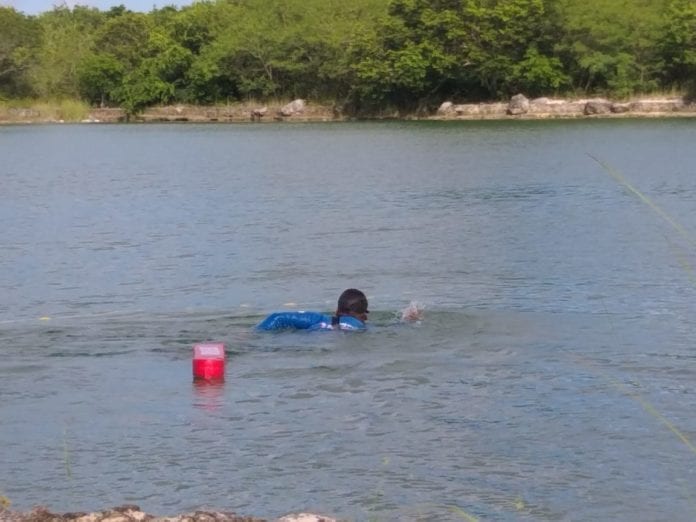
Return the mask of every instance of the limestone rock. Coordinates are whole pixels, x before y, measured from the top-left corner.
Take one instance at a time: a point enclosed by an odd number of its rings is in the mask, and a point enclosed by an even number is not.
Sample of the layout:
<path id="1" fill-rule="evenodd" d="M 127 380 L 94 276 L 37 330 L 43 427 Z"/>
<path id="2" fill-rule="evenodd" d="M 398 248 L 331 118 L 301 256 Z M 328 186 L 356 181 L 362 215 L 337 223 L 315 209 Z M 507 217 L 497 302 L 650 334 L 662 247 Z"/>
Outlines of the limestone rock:
<path id="1" fill-rule="evenodd" d="M 130 518 L 128 516 L 120 514 L 111 514 L 113 515 L 108 515 L 100 520 L 100 522 L 132 522 Z"/>
<path id="2" fill-rule="evenodd" d="M 75 517 L 75 522 L 98 522 L 99 519 L 96 513 L 92 513 L 88 514 L 82 514 L 76 518 Z"/>
<path id="3" fill-rule="evenodd" d="M 630 111 L 630 104 L 628 103 L 620 103 L 616 102 L 611 104 L 611 109 L 610 109 L 612 113 L 619 114 L 625 113 Z"/>
<path id="4" fill-rule="evenodd" d="M 438 114 L 450 114 L 455 111 L 454 106 L 454 104 L 450 101 L 444 101 L 440 106 L 437 111 Z"/>
<path id="5" fill-rule="evenodd" d="M 298 513 L 294 514 L 289 514 L 280 518 L 275 522 L 337 522 L 336 519 L 320 515 L 309 513 Z"/>
<path id="6" fill-rule="evenodd" d="M 459 116 L 470 115 L 476 115 L 480 114 L 480 108 L 479 104 L 457 104 L 453 109 L 455 113 Z"/>
<path id="7" fill-rule="evenodd" d="M 520 115 L 525 114 L 529 111 L 530 105 L 528 98 L 521 94 L 517 94 L 512 97 L 508 105 L 507 112 L 510 115 Z"/>
<path id="8" fill-rule="evenodd" d="M 266 105 L 262 107 L 253 109 L 251 112 L 251 120 L 254 121 L 260 121 L 263 116 L 267 114 L 268 109 Z"/>
<path id="9" fill-rule="evenodd" d="M 580 116 L 584 114 L 585 107 L 587 100 L 578 100 L 574 101 L 561 99 L 539 98 L 531 101 L 528 113 L 530 114 L 553 117 L 560 116 Z"/>
<path id="10" fill-rule="evenodd" d="M 607 114 L 611 112 L 611 102 L 605 99 L 593 99 L 587 101 L 585 105 L 584 112 L 585 115 L 590 115 Z"/>
<path id="11" fill-rule="evenodd" d="M 638 100 L 630 103 L 630 108 L 631 112 L 654 113 L 664 113 L 675 112 L 683 109 L 685 106 L 684 100 L 680 98 L 678 99 L 650 99 Z"/>
<path id="12" fill-rule="evenodd" d="M 284 117 L 288 117 L 297 114 L 302 113 L 304 110 L 306 105 L 304 100 L 300 99 L 296 99 L 282 107 L 280 110 L 280 115 Z"/>
<path id="13" fill-rule="evenodd" d="M 505 116 L 508 106 L 509 105 L 505 103 L 494 102 L 492 103 L 484 103 L 480 104 L 479 111 L 481 115 L 486 116 Z"/>
<path id="14" fill-rule="evenodd" d="M 461 117 L 474 116 L 482 118 L 493 116 L 505 116 L 508 104 L 502 103 L 493 103 L 461 104 L 456 105 L 453 107 L 453 111 L 456 115 Z"/>

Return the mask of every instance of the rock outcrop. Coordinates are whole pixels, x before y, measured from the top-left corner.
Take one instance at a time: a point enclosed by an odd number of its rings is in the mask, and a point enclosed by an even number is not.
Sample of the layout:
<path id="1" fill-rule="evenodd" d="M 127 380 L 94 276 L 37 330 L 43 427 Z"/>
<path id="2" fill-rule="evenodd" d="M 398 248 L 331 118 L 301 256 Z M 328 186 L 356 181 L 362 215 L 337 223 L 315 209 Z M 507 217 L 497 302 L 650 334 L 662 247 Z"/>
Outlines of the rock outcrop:
<path id="1" fill-rule="evenodd" d="M 433 118 L 438 119 L 508 119 L 513 118 L 536 119 L 596 117 L 614 117 L 689 116 L 696 116 L 696 104 L 687 104 L 682 98 L 660 99 L 642 99 L 629 102 L 615 102 L 602 98 L 568 100 L 543 97 L 530 100 L 522 94 L 517 94 L 507 103 L 500 102 L 484 103 L 456 104 L 451 101 L 446 101 L 441 104 Z"/>
<path id="2" fill-rule="evenodd" d="M 437 119 L 441 120 L 518 119 L 605 118 L 638 117 L 696 117 L 696 103 L 687 103 L 683 98 L 648 98 L 617 102 L 601 98 L 583 99 L 557 99 L 544 97 L 529 99 L 522 94 L 514 95 L 508 102 L 491 102 L 458 104 L 448 100 L 442 103 L 434 114 L 401 114 L 394 112 L 365 115 L 361 119 Z M 263 106 L 249 102 L 240 102 L 223 105 L 203 106 L 190 105 L 154 106 L 131 118 L 130 122 L 190 122 L 195 123 L 214 122 L 239 123 L 252 121 L 259 122 L 316 122 L 349 120 L 354 116 L 335 105 L 316 105 L 297 99 L 285 104 L 271 104 Z M 59 123 L 63 121 L 56 113 L 39 108 L 4 108 L 0 107 L 0 123 Z M 78 120 L 84 123 L 110 123 L 127 121 L 125 111 L 119 108 L 94 108 Z"/>
<path id="3" fill-rule="evenodd" d="M 279 111 L 279 115 L 283 117 L 289 117 L 294 115 L 303 113 L 305 109 L 305 101 L 301 99 L 296 99 L 291 102 L 283 106 Z"/>
<path id="4" fill-rule="evenodd" d="M 530 104 L 529 100 L 525 96 L 521 94 L 517 94 L 512 97 L 508 105 L 507 114 L 512 115 L 518 115 L 525 114 L 529 112 Z"/>
<path id="5" fill-rule="evenodd" d="M 143 512 L 137 505 L 125 505 L 109 509 L 90 513 L 80 512 L 60 514 L 51 512 L 45 508 L 39 507 L 25 513 L 13 512 L 6 509 L 0 509 L 0 522 L 270 522 L 266 519 L 249 516 L 241 516 L 234 513 L 217 511 L 200 511 L 172 516 L 157 516 Z M 274 520 L 278 522 L 337 522 L 335 518 L 309 513 L 298 513 L 286 515 Z"/>
<path id="6" fill-rule="evenodd" d="M 611 113 L 612 104 L 609 100 L 603 99 L 593 99 L 589 100 L 585 103 L 584 112 L 585 115 L 592 115 L 607 114 Z"/>
<path id="7" fill-rule="evenodd" d="M 252 109 L 251 114 L 251 120 L 254 121 L 261 121 L 261 118 L 267 114 L 268 110 L 267 106 L 264 106 L 264 107 Z"/>

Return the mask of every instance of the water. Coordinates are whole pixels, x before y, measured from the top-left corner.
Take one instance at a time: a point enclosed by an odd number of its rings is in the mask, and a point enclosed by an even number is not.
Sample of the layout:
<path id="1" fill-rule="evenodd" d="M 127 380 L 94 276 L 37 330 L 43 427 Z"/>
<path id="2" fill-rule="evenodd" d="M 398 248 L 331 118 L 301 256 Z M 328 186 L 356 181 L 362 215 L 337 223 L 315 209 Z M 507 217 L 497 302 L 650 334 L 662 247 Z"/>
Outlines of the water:
<path id="1" fill-rule="evenodd" d="M 308 509 L 354 520 L 693 520 L 696 516 L 696 357 L 693 350 L 694 245 L 642 200 L 630 194 L 586 154 L 592 154 L 625 175 L 634 186 L 691 233 L 696 233 L 696 122 L 681 120 L 638 121 L 300 124 L 290 125 L 0 126 L 0 352 L 0 490 L 18 510 L 41 504 L 57 511 L 93 510 L 131 502 L 160 515 L 211 507 L 267 517 Z M 253 326 L 269 311 L 300 308 L 331 311 L 341 290 L 354 285 L 370 298 L 371 330 L 364 334 L 254 333 Z M 224 340 L 229 350 L 225 385 L 197 386 L 191 382 L 191 347 L 203 340 Z M 414 299 L 426 306 L 423 322 L 400 324 L 398 312 Z"/>

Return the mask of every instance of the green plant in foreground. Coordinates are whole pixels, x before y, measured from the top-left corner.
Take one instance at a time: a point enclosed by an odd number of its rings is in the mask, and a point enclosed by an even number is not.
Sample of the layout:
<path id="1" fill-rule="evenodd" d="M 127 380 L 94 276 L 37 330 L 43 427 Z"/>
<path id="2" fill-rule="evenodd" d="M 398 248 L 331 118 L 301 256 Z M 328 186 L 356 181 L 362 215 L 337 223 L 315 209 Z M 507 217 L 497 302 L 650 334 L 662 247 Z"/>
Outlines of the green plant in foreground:
<path id="1" fill-rule="evenodd" d="M 0 495 L 0 510 L 4 510 L 9 508 L 11 504 L 11 501 L 5 496 L 1 494 Z"/>

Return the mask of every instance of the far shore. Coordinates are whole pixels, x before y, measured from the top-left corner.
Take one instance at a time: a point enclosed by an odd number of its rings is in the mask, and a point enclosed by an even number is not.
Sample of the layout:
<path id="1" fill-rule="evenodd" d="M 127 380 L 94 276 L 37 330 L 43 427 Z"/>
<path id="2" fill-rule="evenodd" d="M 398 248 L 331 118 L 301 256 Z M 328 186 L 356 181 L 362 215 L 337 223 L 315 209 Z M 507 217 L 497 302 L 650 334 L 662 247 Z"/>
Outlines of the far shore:
<path id="1" fill-rule="evenodd" d="M 25 106 L 0 107 L 0 124 L 63 123 L 119 123 L 123 122 L 142 123 L 171 122 L 212 123 L 246 123 L 310 122 L 390 120 L 462 121 L 483 120 L 541 120 L 560 119 L 696 117 L 696 103 L 687 101 L 681 97 L 645 97 L 627 101 L 613 101 L 602 98 L 570 99 L 541 98 L 529 99 L 522 95 L 516 95 L 506 102 L 468 103 L 462 104 L 446 101 L 433 113 L 421 113 L 377 112 L 369 115 L 357 116 L 345 113 L 337 106 L 318 104 L 303 100 L 263 105 L 241 102 L 222 105 L 204 106 L 182 104 L 151 107 L 129 119 L 122 108 L 88 108 L 78 111 L 72 106 L 70 112 L 62 110 L 61 105 L 46 103 Z"/>

